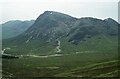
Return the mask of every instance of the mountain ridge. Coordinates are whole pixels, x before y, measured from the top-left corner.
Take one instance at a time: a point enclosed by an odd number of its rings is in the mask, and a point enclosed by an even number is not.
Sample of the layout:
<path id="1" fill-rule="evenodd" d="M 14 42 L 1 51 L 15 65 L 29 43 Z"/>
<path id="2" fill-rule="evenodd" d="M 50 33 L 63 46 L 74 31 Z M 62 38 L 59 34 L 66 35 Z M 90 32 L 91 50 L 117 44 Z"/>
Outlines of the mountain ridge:
<path id="1" fill-rule="evenodd" d="M 1 23 L 2 29 L 2 36 L 3 38 L 1 39 L 5 39 L 14 37 L 20 34 L 29 28 L 34 22 L 34 20 L 29 20 L 31 21 L 27 20 L 23 21 L 19 20 L 12 20 L 7 22 L 6 22 L 2 24 Z"/>

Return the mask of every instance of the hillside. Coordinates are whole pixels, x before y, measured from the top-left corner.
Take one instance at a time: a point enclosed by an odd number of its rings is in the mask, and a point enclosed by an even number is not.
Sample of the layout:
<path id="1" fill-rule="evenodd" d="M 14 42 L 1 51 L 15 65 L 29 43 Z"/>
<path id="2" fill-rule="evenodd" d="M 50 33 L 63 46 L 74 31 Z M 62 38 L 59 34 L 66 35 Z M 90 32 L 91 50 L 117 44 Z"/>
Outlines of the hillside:
<path id="1" fill-rule="evenodd" d="M 79 18 L 75 18 L 70 16 L 66 14 L 61 13 L 52 11 L 46 11 L 38 17 L 35 21 L 33 25 L 23 33 L 20 35 L 11 39 L 3 40 L 3 48 L 10 47 L 8 48 L 12 48 L 10 50 L 6 50 L 6 53 L 17 54 L 21 55 L 22 54 L 31 54 L 42 55 L 60 53 L 64 54 L 67 53 L 74 53 L 84 51 L 95 51 L 99 52 L 103 51 L 108 52 L 116 51 L 118 49 L 115 47 L 119 46 L 117 45 L 118 37 L 118 26 L 119 24 L 114 20 L 110 18 L 103 20 L 95 18 L 89 17 Z"/>
<path id="2" fill-rule="evenodd" d="M 12 20 L 14 21 L 9 21 L 0 25 L 2 25 L 2 39 L 5 39 L 14 37 L 22 33 L 28 29 L 34 22 L 34 20 L 28 21 Z"/>

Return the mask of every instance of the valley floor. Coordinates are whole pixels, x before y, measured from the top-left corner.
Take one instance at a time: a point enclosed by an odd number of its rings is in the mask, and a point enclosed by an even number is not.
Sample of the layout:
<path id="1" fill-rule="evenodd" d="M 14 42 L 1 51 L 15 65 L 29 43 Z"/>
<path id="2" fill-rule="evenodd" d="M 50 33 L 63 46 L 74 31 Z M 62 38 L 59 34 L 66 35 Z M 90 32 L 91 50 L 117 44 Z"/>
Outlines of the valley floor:
<path id="1" fill-rule="evenodd" d="M 119 72 L 118 66 L 118 62 L 117 55 L 113 53 L 79 53 L 77 54 L 63 55 L 59 56 L 43 57 L 29 56 L 31 57 L 22 57 L 18 59 L 5 59 L 1 60 L 3 61 L 2 67 L 3 65 L 3 70 L 2 74 L 3 78 L 8 77 L 117 77 L 118 75 L 118 70 Z"/>

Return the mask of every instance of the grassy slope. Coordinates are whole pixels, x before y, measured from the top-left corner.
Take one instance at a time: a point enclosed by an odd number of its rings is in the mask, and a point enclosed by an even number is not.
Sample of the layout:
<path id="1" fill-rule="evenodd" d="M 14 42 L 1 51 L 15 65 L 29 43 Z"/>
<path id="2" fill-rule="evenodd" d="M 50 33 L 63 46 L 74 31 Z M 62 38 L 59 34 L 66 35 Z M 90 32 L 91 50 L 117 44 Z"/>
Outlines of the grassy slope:
<path id="1" fill-rule="evenodd" d="M 105 52 L 103 53 L 107 52 L 105 53 L 113 52 L 117 52 L 118 44 L 117 36 L 112 36 L 98 35 L 100 36 L 95 36 L 91 38 L 87 38 L 85 39 L 86 41 L 79 42 L 79 44 L 77 45 L 73 44 L 69 42 L 68 43 L 68 39 L 64 39 L 64 38 L 60 40 L 61 42 L 61 48 L 62 52 L 60 52 L 64 54 L 67 53 L 72 53 L 84 51 L 97 52 Z M 55 53 L 55 50 L 53 50 L 57 47 L 56 46 L 55 42 L 48 43 L 40 41 L 41 40 L 35 40 L 29 43 L 21 42 L 23 43 L 17 43 L 17 45 L 15 44 L 12 45 L 8 45 L 9 43 L 8 44 L 3 42 L 3 48 L 10 47 L 11 49 L 4 52 L 6 53 L 15 54 L 13 55 L 29 54 L 44 55 Z"/>
<path id="2" fill-rule="evenodd" d="M 63 54 L 64 52 L 67 53 L 72 53 L 84 51 L 87 51 L 92 52 L 90 51 L 95 52 L 105 52 L 103 53 L 107 52 L 105 53 L 113 52 L 117 52 L 118 50 L 118 41 L 117 36 L 110 36 L 101 35 L 97 36 L 91 38 L 87 38 L 86 41 L 83 41 L 81 42 L 77 45 L 72 44 L 68 42 L 64 41 L 64 39 L 61 40 L 63 40 L 61 46 L 62 51 L 63 49 Z M 100 37 L 100 40 L 99 38 Z"/>

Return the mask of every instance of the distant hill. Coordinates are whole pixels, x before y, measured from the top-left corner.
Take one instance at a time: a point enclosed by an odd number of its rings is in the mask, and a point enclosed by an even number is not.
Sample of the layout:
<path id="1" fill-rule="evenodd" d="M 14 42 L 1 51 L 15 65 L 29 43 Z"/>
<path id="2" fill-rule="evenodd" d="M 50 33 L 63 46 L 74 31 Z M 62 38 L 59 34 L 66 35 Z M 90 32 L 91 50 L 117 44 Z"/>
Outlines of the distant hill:
<path id="1" fill-rule="evenodd" d="M 14 37 L 22 33 L 28 29 L 34 22 L 34 20 L 27 21 L 13 20 L 14 21 L 9 21 L 5 23 L 2 24 L 2 39 L 5 39 Z"/>
<path id="2" fill-rule="evenodd" d="M 107 52 L 113 52 L 117 50 L 118 32 L 118 28 L 119 24 L 114 20 L 112 18 L 108 18 L 104 20 L 99 19 L 90 17 L 78 18 L 73 17 L 66 14 L 61 13 L 52 11 L 46 11 L 38 17 L 32 25 L 32 26 L 28 28 L 25 32 L 21 34 L 16 37 L 9 39 L 3 40 L 3 48 L 10 47 L 11 49 L 6 51 L 6 53 L 17 54 L 32 54 L 43 55 L 57 53 L 63 53 L 61 54 L 70 53 L 74 53 L 84 51 L 88 51 Z M 20 23 L 19 25 L 21 25 Z"/>

